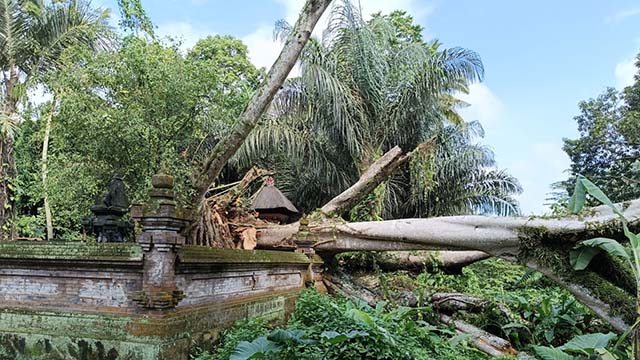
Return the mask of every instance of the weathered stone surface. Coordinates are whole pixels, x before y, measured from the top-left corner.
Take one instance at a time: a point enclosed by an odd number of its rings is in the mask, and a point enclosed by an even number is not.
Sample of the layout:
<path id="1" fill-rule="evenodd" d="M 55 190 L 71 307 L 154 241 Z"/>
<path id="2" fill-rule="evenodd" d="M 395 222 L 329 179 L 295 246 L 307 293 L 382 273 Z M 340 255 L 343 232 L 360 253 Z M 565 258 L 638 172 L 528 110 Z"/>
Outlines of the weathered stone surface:
<path id="1" fill-rule="evenodd" d="M 292 252 L 229 250 L 192 247 L 165 247 L 165 251 L 142 251 L 146 244 L 77 244 L 13 243 L 0 245 L 7 252 L 0 252 L 0 340 L 9 359 L 14 359 L 17 350 L 49 353 L 64 348 L 69 359 L 186 359 L 193 342 L 214 331 L 220 331 L 240 318 L 261 317 L 270 321 L 282 320 L 293 309 L 296 296 L 304 286 L 305 279 L 311 279 L 310 268 L 311 261 L 306 255 Z M 172 306 L 141 308 L 133 300 L 136 294 L 149 294 L 144 285 L 145 270 L 151 272 L 162 271 L 152 276 L 159 280 L 157 289 L 163 289 L 167 279 L 165 271 L 173 271 L 174 291 L 179 291 L 184 298 Z M 161 257 L 159 264 L 169 264 L 169 268 L 145 265 L 154 261 L 156 254 Z M 166 244 L 149 243 L 149 248 L 160 249 Z"/>
<path id="2" fill-rule="evenodd" d="M 151 204 L 135 206 L 132 215 L 138 221 L 142 232 L 136 237 L 137 243 L 97 244 L 67 243 L 0 243 L 0 360 L 28 357 L 30 352 L 40 354 L 36 358 L 134 360 L 187 360 L 190 346 L 208 334 L 219 331 L 240 319 L 260 317 L 270 321 L 282 320 L 293 309 L 296 296 L 306 283 L 318 283 L 322 261 L 311 253 L 252 250 L 216 249 L 199 246 L 185 246 L 180 230 L 188 224 L 173 200 L 172 178 L 164 175 L 155 177 Z"/>
<path id="3" fill-rule="evenodd" d="M 84 261 L 93 262 L 97 261 L 116 262 L 141 262 L 143 258 L 143 254 L 140 245 L 132 243 L 82 243 L 60 242 L 26 242 L 15 241 L 11 242 L 0 242 L 0 264 L 7 260 L 13 259 L 26 260 Z"/>

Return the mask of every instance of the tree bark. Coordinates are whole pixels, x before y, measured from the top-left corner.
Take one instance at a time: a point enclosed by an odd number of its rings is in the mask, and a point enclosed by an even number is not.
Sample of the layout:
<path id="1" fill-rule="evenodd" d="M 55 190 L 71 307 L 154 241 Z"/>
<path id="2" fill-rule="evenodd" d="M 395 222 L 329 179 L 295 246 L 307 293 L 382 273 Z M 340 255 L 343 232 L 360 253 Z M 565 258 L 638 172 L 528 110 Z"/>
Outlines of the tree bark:
<path id="1" fill-rule="evenodd" d="M 346 223 L 329 219 L 309 224 L 307 238 L 316 241 L 314 248 L 317 253 L 328 255 L 352 251 L 452 250 L 479 251 L 530 267 L 541 272 L 571 292 L 579 300 L 619 331 L 624 331 L 634 321 L 636 313 L 635 295 L 617 287 L 596 273 L 589 271 L 573 271 L 568 263 L 568 252 L 578 241 L 600 236 L 621 238 L 622 226 L 618 217 L 607 206 L 600 206 L 585 212 L 591 215 L 585 217 L 571 216 L 557 219 L 526 217 L 511 217 L 457 216 L 423 219 L 407 219 L 373 222 Z M 257 228 L 258 247 L 276 247 L 280 244 L 287 244 L 297 235 L 299 223 L 283 226 Z M 623 212 L 632 230 L 637 232 L 640 225 L 640 199 L 625 203 Z"/>
<path id="2" fill-rule="evenodd" d="M 495 357 L 513 356 L 518 354 L 518 351 L 513 348 L 509 341 L 496 336 L 478 328 L 461 320 L 455 320 L 449 316 L 442 314 L 439 316 L 442 323 L 449 324 L 453 324 L 459 334 L 466 334 L 470 335 L 470 339 L 476 348 L 489 355 Z"/>
<path id="3" fill-rule="evenodd" d="M 17 172 L 14 154 L 14 150 L 12 134 L 2 134 L 0 141 L 2 141 L 0 155 L 0 229 L 4 235 L 4 239 L 8 233 L 8 238 L 13 239 L 16 237 L 14 225 L 12 223 L 15 213 L 14 207 L 12 203 L 12 192 L 10 186 L 10 181 L 16 176 Z M 4 115 L 12 119 L 16 118 L 16 114 L 18 99 L 14 92 L 15 85 L 18 83 L 19 79 L 14 60 L 10 59 L 9 78 L 6 83 L 5 92 L 6 97 L 4 107 Z"/>
<path id="4" fill-rule="evenodd" d="M 295 64 L 302 50 L 306 44 L 316 24 L 332 0 L 307 0 L 298 19 L 289 35 L 279 56 L 269 71 L 265 80 L 258 89 L 237 121 L 230 134 L 220 141 L 214 148 L 205 161 L 201 173 L 195 180 L 194 184 L 202 195 L 206 194 L 208 188 L 216 179 L 229 159 L 235 154 L 267 108 Z"/>
<path id="5" fill-rule="evenodd" d="M 389 271 L 405 270 L 415 272 L 431 271 L 437 269 L 441 269 L 449 273 L 459 273 L 462 268 L 474 263 L 492 257 L 482 251 L 442 251 L 438 252 L 420 251 L 400 251 L 396 252 L 392 251 L 383 253 L 376 259 L 376 263 L 382 270 Z"/>
<path id="6" fill-rule="evenodd" d="M 47 232 L 47 240 L 53 240 L 53 231 L 52 216 L 46 184 L 47 180 L 48 150 L 50 137 L 50 133 L 52 124 L 52 120 L 57 102 L 55 96 L 52 102 L 52 107 L 47 117 L 43 141 L 42 156 L 42 182 L 44 197 L 44 203 L 45 217 Z"/>

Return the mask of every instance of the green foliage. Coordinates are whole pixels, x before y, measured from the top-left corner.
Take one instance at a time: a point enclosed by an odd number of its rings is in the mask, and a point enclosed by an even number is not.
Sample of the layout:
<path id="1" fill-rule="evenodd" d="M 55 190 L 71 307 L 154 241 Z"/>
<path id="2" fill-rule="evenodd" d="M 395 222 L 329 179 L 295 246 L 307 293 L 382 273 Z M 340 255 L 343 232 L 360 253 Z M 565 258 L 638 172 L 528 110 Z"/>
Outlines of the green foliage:
<path id="1" fill-rule="evenodd" d="M 42 79 L 48 72 L 60 68 L 62 53 L 70 47 L 83 46 L 93 50 L 100 50 L 109 48 L 113 34 L 108 24 L 109 11 L 93 8 L 88 1 L 67 1 L 6 1 L 0 8 L 0 46 L 3 50 L 0 56 L 0 70 L 5 74 L 13 73 L 15 77 L 4 75 L 0 81 L 3 107 L 8 112 L 2 115 L 2 131 L 4 135 L 14 131 L 17 117 L 14 113 L 17 102 L 26 99 L 27 88 L 42 83 Z"/>
<path id="2" fill-rule="evenodd" d="M 25 237 L 34 238 L 38 238 L 42 239 L 45 237 L 45 233 L 46 229 L 42 226 L 43 220 L 37 216 L 31 215 L 22 215 L 17 218 L 15 223 L 16 229 L 18 233 Z"/>
<path id="3" fill-rule="evenodd" d="M 120 27 L 138 34 L 140 32 L 147 34 L 150 38 L 155 38 L 154 25 L 146 14 L 140 0 L 117 0 L 120 11 L 121 18 L 119 22 Z"/>
<path id="4" fill-rule="evenodd" d="M 587 308 L 578 302 L 565 290 L 559 288 L 541 274 L 501 260 L 490 259 L 465 267 L 461 275 L 449 275 L 441 272 L 421 274 L 416 278 L 400 274 L 389 275 L 388 283 L 391 288 L 414 289 L 419 299 L 427 299 L 435 292 L 458 292 L 481 298 L 488 302 L 480 313 L 463 313 L 459 314 L 464 320 L 498 336 L 508 339 L 517 349 L 526 350 L 533 344 L 558 346 L 575 336 L 595 331 L 608 329 Z"/>
<path id="5" fill-rule="evenodd" d="M 313 292 L 306 292 L 301 295 L 296 304 L 296 310 L 285 329 L 276 329 L 267 335 L 263 334 L 252 341 L 238 342 L 239 335 L 247 331 L 247 327 L 241 324 L 224 335 L 222 343 L 213 352 L 200 354 L 197 360 L 262 358 L 275 360 L 312 359 L 435 359 L 451 360 L 456 359 L 482 359 L 487 357 L 481 353 L 468 347 L 464 339 L 453 337 L 454 332 L 445 328 L 436 328 L 418 319 L 419 314 L 428 309 L 399 308 L 388 310 L 388 304 L 380 303 L 375 309 L 363 304 L 317 294 Z M 237 347 L 231 355 L 227 351 L 232 344 Z"/>
<path id="6" fill-rule="evenodd" d="M 594 334 L 580 335 L 575 337 L 563 345 L 557 348 L 541 346 L 534 346 L 535 351 L 543 360 L 576 360 L 583 359 L 606 360 L 629 359 L 628 355 L 624 352 L 607 350 L 610 341 L 617 336 L 612 333 L 592 333 Z"/>
<path id="7" fill-rule="evenodd" d="M 261 74 L 248 62 L 246 48 L 238 39 L 217 36 L 200 40 L 191 52 L 183 56 L 174 43 L 166 45 L 134 37 L 125 38 L 117 50 L 96 55 L 83 48 L 69 49 L 63 56 L 64 70 L 48 76 L 48 85 L 60 91 L 59 109 L 53 119 L 48 164 L 47 194 L 52 208 L 56 237 L 77 235 L 82 219 L 86 217 L 95 197 L 103 192 L 114 173 L 118 172 L 124 176 L 130 197 L 134 201 L 145 200 L 152 174 L 163 170 L 176 176 L 176 190 L 182 202 L 190 202 L 193 191 L 189 182 L 194 166 L 225 132 L 228 126 L 242 110 Z M 41 184 L 40 155 L 48 105 L 32 111 L 31 120 L 24 123 L 15 147 L 21 170 L 18 179 L 18 205 L 23 213 L 35 216 L 41 212 L 43 193 Z"/>
<path id="8" fill-rule="evenodd" d="M 628 248 L 613 239 L 603 238 L 598 238 L 582 241 L 571 251 L 571 264 L 575 270 L 583 270 L 588 266 L 595 254 L 601 251 L 605 251 L 608 256 L 621 259 L 623 260 L 625 265 L 629 267 L 635 279 L 636 289 L 638 293 L 637 287 L 640 282 L 640 234 L 633 233 L 628 227 L 629 221 L 624 215 L 622 211 L 604 193 L 601 189 L 583 176 L 578 176 L 577 180 L 585 190 L 573 194 L 572 198 L 576 198 L 575 203 L 585 203 L 584 199 L 588 194 L 603 204 L 608 206 L 611 210 L 618 218 L 623 228 L 625 236 L 630 243 Z M 636 320 L 634 325 L 620 338 L 619 343 L 632 331 L 636 328 L 640 320 L 636 311 Z M 634 342 L 634 352 L 636 358 L 640 352 L 636 342 Z M 574 210 L 581 211 L 580 207 Z M 640 296 L 637 292 L 636 299 Z"/>
<path id="9" fill-rule="evenodd" d="M 584 177 L 578 176 L 577 183 L 578 181 L 585 190 L 573 194 L 572 198 L 576 198 L 575 203 L 580 203 L 584 204 L 587 194 L 591 195 L 598 201 L 608 206 L 618 217 L 624 230 L 625 235 L 629 241 L 631 246 L 627 248 L 614 239 L 602 238 L 596 238 L 583 241 L 578 244 L 570 253 L 571 264 L 575 270 L 584 270 L 589 264 L 592 258 L 601 250 L 605 251 L 609 256 L 616 257 L 624 260 L 633 273 L 637 283 L 640 282 L 640 263 L 638 263 L 640 251 L 640 242 L 637 235 L 629 230 L 628 225 L 628 221 L 620 209 L 604 193 L 600 188 Z M 578 207 L 574 210 L 580 211 L 582 209 Z M 585 250 L 586 247 L 591 250 Z"/>
<path id="10" fill-rule="evenodd" d="M 574 298 L 565 293 L 561 293 L 550 296 L 541 297 L 537 300 L 530 300 L 520 295 L 505 295 L 502 299 L 520 318 L 501 326 L 502 330 L 513 342 L 517 346 L 524 347 L 528 344 L 560 344 L 565 340 L 573 336 L 590 330 L 589 326 L 593 320 L 593 316 L 583 306 L 579 306 Z"/>
<path id="11" fill-rule="evenodd" d="M 579 173 L 590 179 L 616 202 L 620 202 L 640 197 L 640 174 L 639 170 L 640 161 L 640 77 L 636 74 L 634 84 L 619 92 L 612 88 L 608 88 L 597 98 L 579 102 L 580 114 L 574 118 L 577 124 L 580 135 L 579 139 L 564 139 L 564 150 L 571 159 L 571 171 L 574 175 L 567 180 L 553 185 L 559 192 L 555 194 L 556 203 L 562 203 L 573 186 Z M 640 62 L 636 62 L 636 67 L 640 70 Z"/>
<path id="12" fill-rule="evenodd" d="M 242 342 L 248 342 L 260 337 L 264 336 L 269 333 L 265 323 L 258 319 L 251 319 L 249 320 L 238 321 L 233 328 L 226 330 L 222 333 L 222 343 L 215 344 L 214 352 L 205 351 L 198 355 L 194 360 L 228 360 Z"/>
<path id="13" fill-rule="evenodd" d="M 371 19 L 368 23 L 374 23 L 378 21 L 385 21 L 390 23 L 396 31 L 393 41 L 405 43 L 412 43 L 414 44 L 423 42 L 423 38 L 422 33 L 425 29 L 421 25 L 415 24 L 413 17 L 405 11 L 395 10 L 388 14 L 383 14 L 380 12 L 372 14 Z"/>
<path id="14" fill-rule="evenodd" d="M 487 147 L 478 145 L 472 140 L 483 134 L 478 124 L 464 122 L 456 111 L 463 103 L 451 95 L 458 91 L 466 91 L 469 84 L 482 79 L 484 70 L 479 56 L 472 51 L 460 48 L 440 49 L 437 42 L 425 43 L 421 38 L 421 29 L 406 13 L 395 12 L 388 16 L 377 15 L 366 23 L 352 2 L 344 0 L 335 3 L 330 14 L 329 26 L 322 39 L 310 39 L 300 57 L 300 76 L 287 81 L 274 100 L 271 112 L 250 135 L 236 157 L 241 169 L 256 165 L 279 169 L 279 185 L 293 201 L 308 210 L 316 208 L 351 185 L 372 162 L 395 145 L 408 152 L 425 143 L 431 144 L 415 155 L 411 162 L 354 210 L 353 217 L 386 218 L 492 212 L 513 214 L 517 212 L 517 203 L 511 196 L 521 191 L 518 182 L 511 176 L 495 169 L 493 155 Z M 283 32 L 291 31 L 289 26 L 281 26 Z"/>

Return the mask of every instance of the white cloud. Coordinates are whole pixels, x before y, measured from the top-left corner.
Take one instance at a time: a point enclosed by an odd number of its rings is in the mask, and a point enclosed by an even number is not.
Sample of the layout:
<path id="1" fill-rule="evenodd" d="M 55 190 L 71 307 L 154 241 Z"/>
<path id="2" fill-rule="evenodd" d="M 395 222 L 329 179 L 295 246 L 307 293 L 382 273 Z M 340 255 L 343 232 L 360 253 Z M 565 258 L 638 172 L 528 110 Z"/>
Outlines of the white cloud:
<path id="1" fill-rule="evenodd" d="M 469 86 L 469 94 L 459 94 L 458 97 L 471 105 L 460 110 L 461 114 L 466 121 L 472 121 L 477 120 L 482 124 L 485 129 L 493 127 L 498 124 L 503 111 L 504 106 L 500 100 L 485 84 L 479 83 L 475 83 Z"/>
<path id="2" fill-rule="evenodd" d="M 249 57 L 252 63 L 257 67 L 264 67 L 269 69 L 279 54 L 282 48 L 282 43 L 274 39 L 273 32 L 273 27 L 264 25 L 242 38 L 242 41 L 247 45 L 249 52 Z"/>
<path id="3" fill-rule="evenodd" d="M 616 85 L 618 89 L 622 89 L 634 83 L 634 76 L 637 70 L 635 66 L 635 58 L 631 58 L 620 62 L 616 64 L 615 71 Z"/>
<path id="4" fill-rule="evenodd" d="M 520 147 L 519 152 L 523 154 L 518 161 L 507 166 L 508 171 L 517 178 L 519 179 L 523 188 L 523 192 L 518 198 L 522 210 L 524 214 L 539 214 L 548 213 L 550 209 L 544 204 L 547 197 L 551 190 L 550 185 L 555 182 L 562 180 L 566 178 L 564 171 L 570 167 L 570 160 L 566 154 L 562 149 L 562 145 L 559 141 L 558 143 L 538 143 L 534 144 L 530 147 Z"/>
<path id="5" fill-rule="evenodd" d="M 615 23 L 623 21 L 629 18 L 634 17 L 640 15 L 640 8 L 633 8 L 635 9 L 630 9 L 618 12 L 605 18 L 605 23 L 609 24 L 610 23 Z"/>
<path id="6" fill-rule="evenodd" d="M 215 35 L 215 32 L 209 30 L 201 26 L 195 26 L 187 22 L 172 22 L 170 23 L 166 23 L 158 26 L 156 33 L 160 38 L 169 37 L 181 41 L 181 49 L 185 51 L 193 47 L 199 39 L 204 38 L 210 35 Z"/>

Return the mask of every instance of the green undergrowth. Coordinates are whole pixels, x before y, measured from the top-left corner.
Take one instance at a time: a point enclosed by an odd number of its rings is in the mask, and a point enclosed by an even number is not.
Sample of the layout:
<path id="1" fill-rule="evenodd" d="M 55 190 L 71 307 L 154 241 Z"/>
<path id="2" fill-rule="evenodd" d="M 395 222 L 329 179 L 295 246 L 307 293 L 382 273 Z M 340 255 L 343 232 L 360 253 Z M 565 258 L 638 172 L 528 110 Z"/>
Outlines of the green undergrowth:
<path id="1" fill-rule="evenodd" d="M 457 312 L 455 316 L 498 336 L 508 339 L 517 350 L 530 351 L 533 345 L 557 346 L 564 344 L 575 336 L 595 332 L 606 332 L 611 329 L 565 290 L 557 286 L 541 274 L 499 259 L 490 259 L 465 267 L 459 275 L 448 275 L 442 272 L 429 273 L 425 272 L 417 276 L 401 272 L 385 274 L 381 276 L 381 282 L 390 292 L 412 291 L 418 299 L 426 302 L 432 294 L 439 292 L 451 292 L 462 293 L 486 300 L 486 305 L 483 310 L 474 312 Z"/>
<path id="2" fill-rule="evenodd" d="M 312 291 L 305 291 L 298 299 L 294 313 L 284 327 L 276 330 L 271 329 L 264 323 L 254 320 L 238 322 L 234 327 L 224 332 L 218 342 L 210 344 L 208 349 L 194 357 L 198 360 L 236 360 L 253 358 L 287 360 L 324 359 L 328 360 L 354 359 L 423 360 L 434 359 L 445 360 L 488 359 L 488 357 L 469 345 L 469 336 L 455 334 L 453 330 L 446 327 L 436 327 L 423 320 L 431 314 L 430 308 L 417 308 L 393 307 L 383 301 L 373 308 L 365 304 L 331 296 L 318 294 Z"/>
<path id="3" fill-rule="evenodd" d="M 292 359 L 298 360 L 315 359 L 482 359 L 489 358 L 473 347 L 468 335 L 458 335 L 453 329 L 443 325 L 436 325 L 438 316 L 430 300 L 432 294 L 446 292 L 462 293 L 485 300 L 482 310 L 454 312 L 453 316 L 510 341 L 514 348 L 521 352 L 540 356 L 540 352 L 553 351 L 592 334 L 599 336 L 610 333 L 611 329 L 569 293 L 538 273 L 502 260 L 490 259 L 463 268 L 461 274 L 451 275 L 439 271 L 417 275 L 405 272 L 354 274 L 356 281 L 387 299 L 374 308 L 358 301 L 318 294 L 311 291 L 304 292 L 297 301 L 295 311 L 286 324 L 277 329 L 255 320 L 239 322 L 193 357 L 197 360 Z M 406 307 L 407 298 L 411 298 L 411 307 Z M 628 351 L 624 346 L 617 351 Z"/>

